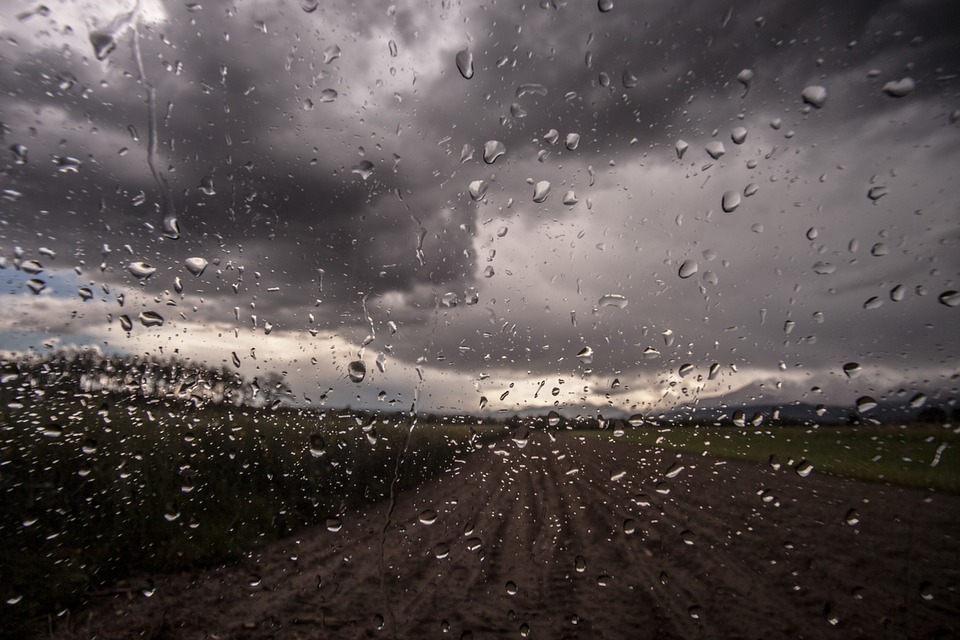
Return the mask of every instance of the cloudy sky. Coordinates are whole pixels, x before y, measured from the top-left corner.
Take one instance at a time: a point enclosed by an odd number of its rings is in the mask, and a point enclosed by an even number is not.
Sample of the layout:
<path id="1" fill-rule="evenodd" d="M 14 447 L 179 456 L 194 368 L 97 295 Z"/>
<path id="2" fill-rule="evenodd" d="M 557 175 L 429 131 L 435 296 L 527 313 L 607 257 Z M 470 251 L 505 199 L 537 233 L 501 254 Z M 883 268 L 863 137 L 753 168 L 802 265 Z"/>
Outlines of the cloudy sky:
<path id="1" fill-rule="evenodd" d="M 336 405 L 418 407 L 427 410 L 505 412 L 556 405 L 564 412 L 654 412 L 684 406 L 804 402 L 851 406 L 862 394 L 904 402 L 920 391 L 943 403 L 958 393 L 958 312 L 960 165 L 960 5 L 942 1 L 663 3 L 615 0 L 607 12 L 591 1 L 495 2 L 163 1 L 8 3 L 0 7 L 0 118 L 4 148 L 0 168 L 0 348 L 7 352 L 73 344 L 134 353 L 172 353 L 217 365 L 239 356 L 244 376 L 284 370 L 299 399 Z M 351 381 L 347 366 L 360 359 L 366 368 L 362 382 Z M 145 327 L 140 314 L 160 314 L 164 324 Z M 844 374 L 846 363 L 860 364 L 858 377 Z"/>

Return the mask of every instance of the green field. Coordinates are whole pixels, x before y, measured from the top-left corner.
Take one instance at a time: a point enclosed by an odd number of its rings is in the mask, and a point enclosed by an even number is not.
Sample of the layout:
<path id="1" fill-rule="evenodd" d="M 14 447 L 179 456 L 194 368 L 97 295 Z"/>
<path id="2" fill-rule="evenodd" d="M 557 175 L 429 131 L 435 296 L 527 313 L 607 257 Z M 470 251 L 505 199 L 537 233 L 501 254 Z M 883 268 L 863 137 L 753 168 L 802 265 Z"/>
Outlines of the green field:
<path id="1" fill-rule="evenodd" d="M 770 463 L 772 456 L 783 465 L 805 461 L 813 465 L 814 471 L 908 487 L 960 493 L 960 430 L 943 425 L 909 425 L 905 426 L 777 427 L 763 429 L 682 427 L 678 428 L 629 428 L 623 436 L 613 437 L 609 431 L 581 433 L 639 443 L 645 445 L 760 463 Z"/>
<path id="2" fill-rule="evenodd" d="M 268 542 L 316 523 L 335 529 L 342 514 L 386 498 L 394 484 L 397 491 L 412 488 L 452 467 L 472 450 L 505 434 L 503 427 L 415 424 L 397 413 L 389 417 L 334 411 L 253 408 L 91 394 L 86 397 L 65 393 L 54 401 L 48 394 L 19 395 L 6 395 L 0 414 L 0 627 L 13 631 L 37 616 L 56 615 L 83 603 L 88 593 L 133 574 L 203 567 L 232 560 Z"/>

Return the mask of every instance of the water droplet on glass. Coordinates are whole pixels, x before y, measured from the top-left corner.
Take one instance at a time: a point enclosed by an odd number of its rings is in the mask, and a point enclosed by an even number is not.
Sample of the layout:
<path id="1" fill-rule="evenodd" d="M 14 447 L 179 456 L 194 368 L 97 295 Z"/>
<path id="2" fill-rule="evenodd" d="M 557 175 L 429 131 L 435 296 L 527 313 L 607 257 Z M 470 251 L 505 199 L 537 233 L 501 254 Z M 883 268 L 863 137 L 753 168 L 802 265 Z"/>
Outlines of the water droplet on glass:
<path id="1" fill-rule="evenodd" d="M 331 45 L 324 50 L 323 55 L 323 60 L 325 64 L 329 64 L 334 60 L 339 58 L 341 55 L 341 48 L 337 45 Z"/>
<path id="2" fill-rule="evenodd" d="M 916 85 L 914 80 L 909 77 L 905 77 L 899 80 L 887 82 L 882 88 L 882 91 L 889 96 L 896 98 L 905 97 L 914 91 Z"/>
<path id="3" fill-rule="evenodd" d="M 870 396 L 862 396 L 856 400 L 856 408 L 859 413 L 865 413 L 870 411 L 878 406 L 878 404 L 876 400 Z"/>
<path id="4" fill-rule="evenodd" d="M 960 293 L 954 290 L 949 290 L 941 293 L 938 297 L 940 303 L 948 307 L 955 308 L 960 306 Z"/>
<path id="5" fill-rule="evenodd" d="M 18 165 L 23 165 L 27 163 L 28 159 L 28 148 L 22 144 L 13 144 L 10 148 L 14 158 L 14 163 Z"/>
<path id="6" fill-rule="evenodd" d="M 934 599 L 934 595 L 933 586 L 930 582 L 925 581 L 920 583 L 919 590 L 919 594 L 920 598 L 926 601 L 931 601 Z"/>
<path id="7" fill-rule="evenodd" d="M 348 367 L 348 375 L 351 381 L 358 384 L 364 380 L 366 373 L 366 368 L 364 363 L 360 360 L 349 362 Z"/>
<path id="8" fill-rule="evenodd" d="M 594 352 L 592 348 L 588 346 L 584 346 L 577 354 L 576 356 L 583 364 L 588 364 L 592 363 Z"/>
<path id="9" fill-rule="evenodd" d="M 145 327 L 149 327 L 162 326 L 166 320 L 158 313 L 154 311 L 144 311 L 140 313 L 138 318 L 141 324 Z"/>
<path id="10" fill-rule="evenodd" d="M 128 270 L 135 278 L 142 280 L 148 278 L 158 270 L 145 262 L 140 261 L 131 263 L 128 266 Z"/>
<path id="11" fill-rule="evenodd" d="M 544 85 L 535 83 L 526 83 L 518 86 L 516 92 L 516 96 L 518 99 L 523 97 L 526 95 L 533 95 L 546 96 L 548 92 L 546 87 Z"/>
<path id="12" fill-rule="evenodd" d="M 465 143 L 462 148 L 460 158 L 460 162 L 464 163 L 474 158 L 475 151 L 474 147 L 470 143 Z"/>
<path id="13" fill-rule="evenodd" d="M 125 331 L 132 331 L 133 326 L 133 322 L 129 316 L 124 314 L 119 317 L 119 321 L 122 329 Z"/>
<path id="14" fill-rule="evenodd" d="M 576 555 L 574 565 L 576 571 L 579 573 L 585 572 L 587 565 L 586 559 L 581 555 Z"/>
<path id="15" fill-rule="evenodd" d="M 326 442 L 323 436 L 319 434 L 315 434 L 310 437 L 309 451 L 312 458 L 322 458 L 326 453 Z"/>
<path id="16" fill-rule="evenodd" d="M 436 522 L 438 515 L 436 511 L 432 509 L 424 509 L 419 516 L 419 522 L 423 524 L 428 526 L 432 525 Z"/>
<path id="17" fill-rule="evenodd" d="M 681 139 L 676 142 L 675 148 L 678 159 L 682 159 L 685 153 L 689 147 L 688 143 Z"/>
<path id="18" fill-rule="evenodd" d="M 461 75 L 465 79 L 470 79 L 474 76 L 473 55 L 467 48 L 457 52 L 455 57 L 456 65 Z"/>
<path id="19" fill-rule="evenodd" d="M 890 299 L 895 302 L 900 302 L 905 298 L 906 288 L 902 285 L 897 285 L 891 289 L 890 294 Z"/>
<path id="20" fill-rule="evenodd" d="M 680 533 L 681 540 L 687 545 L 691 546 L 695 544 L 696 536 L 691 530 L 685 530 Z"/>
<path id="21" fill-rule="evenodd" d="M 744 190 L 744 197 L 750 197 L 754 195 L 758 192 L 759 186 L 755 183 L 749 183 Z"/>
<path id="22" fill-rule="evenodd" d="M 605 13 L 611 11 L 613 8 L 613 0 L 598 0 L 598 7 L 599 11 Z"/>
<path id="23" fill-rule="evenodd" d="M 812 268 L 815 273 L 819 275 L 828 275 L 834 273 L 836 270 L 836 266 L 830 263 L 819 261 L 814 264 Z"/>
<path id="24" fill-rule="evenodd" d="M 371 176 L 374 170 L 374 166 L 372 162 L 368 160 L 363 160 L 352 168 L 351 172 L 360 176 L 365 181 Z"/>
<path id="25" fill-rule="evenodd" d="M 741 204 L 741 197 L 738 191 L 729 190 L 723 193 L 721 206 L 724 212 L 733 212 Z"/>
<path id="26" fill-rule="evenodd" d="M 628 304 L 628 300 L 625 296 L 618 294 L 606 294 L 601 297 L 598 302 L 598 307 L 611 306 L 621 309 L 625 309 Z"/>
<path id="27" fill-rule="evenodd" d="M 694 365 L 687 363 L 679 366 L 678 373 L 681 377 L 685 377 L 691 374 L 694 370 Z"/>
<path id="28" fill-rule="evenodd" d="M 725 154 L 725 148 L 722 142 L 714 140 L 716 141 L 712 141 L 706 145 L 705 149 L 707 153 L 712 159 L 716 160 Z"/>
<path id="29" fill-rule="evenodd" d="M 812 464 L 805 460 L 802 460 L 796 464 L 794 468 L 797 475 L 804 478 L 809 476 L 812 472 L 814 468 Z"/>
<path id="30" fill-rule="evenodd" d="M 78 173 L 82 165 L 81 161 L 75 158 L 67 156 L 54 156 L 54 162 L 58 168 L 58 172 L 63 173 Z"/>
<path id="31" fill-rule="evenodd" d="M 388 43 L 388 49 L 391 57 L 397 57 L 398 53 L 398 49 L 397 44 L 392 38 Z"/>
<path id="32" fill-rule="evenodd" d="M 742 127 L 735 127 L 731 133 L 731 138 L 734 143 L 739 145 L 744 143 L 747 136 L 747 132 L 746 128 Z"/>
<path id="33" fill-rule="evenodd" d="M 803 102 L 812 106 L 818 109 L 823 106 L 827 98 L 827 92 L 824 87 L 816 85 L 812 85 L 803 89 L 801 95 Z"/>
<path id="34" fill-rule="evenodd" d="M 710 365 L 708 375 L 708 379 L 713 380 L 717 377 L 720 371 L 720 367 L 719 363 L 714 363 Z"/>
<path id="35" fill-rule="evenodd" d="M 857 378 L 862 374 L 862 369 L 859 363 L 854 362 L 850 362 L 843 365 L 843 371 L 848 378 L 853 379 Z"/>
<path id="36" fill-rule="evenodd" d="M 317 8 L 320 0 L 300 0 L 300 5 L 303 11 L 307 13 L 313 13 Z"/>
<path id="37" fill-rule="evenodd" d="M 740 71 L 736 77 L 737 81 L 744 85 L 745 88 L 749 88 L 751 82 L 755 75 L 753 69 L 745 68 Z"/>
<path id="38" fill-rule="evenodd" d="M 468 187 L 468 191 L 471 198 L 475 201 L 482 199 L 486 192 L 489 184 L 482 180 L 475 180 L 470 183 Z"/>
<path id="39" fill-rule="evenodd" d="M 484 143 L 483 158 L 485 163 L 492 164 L 506 152 L 506 148 L 503 142 L 496 140 L 490 140 Z"/>
<path id="40" fill-rule="evenodd" d="M 849 509 L 846 513 L 844 517 L 845 523 L 851 526 L 857 525 L 860 521 L 860 517 L 858 511 L 855 509 Z"/>
<path id="41" fill-rule="evenodd" d="M 512 581 L 508 581 L 505 585 L 505 589 L 508 595 L 512 596 L 517 594 L 518 588 L 516 584 Z"/>
<path id="42" fill-rule="evenodd" d="M 565 139 L 565 145 L 568 150 L 574 150 L 578 147 L 580 139 L 580 135 L 577 133 L 568 133 Z"/>
<path id="43" fill-rule="evenodd" d="M 547 198 L 551 190 L 551 182 L 544 180 L 536 182 L 533 198 L 533 202 L 538 203 L 543 203 Z"/>
<path id="44" fill-rule="evenodd" d="M 319 103 L 331 103 L 335 101 L 338 96 L 338 92 L 334 89 L 330 88 L 326 88 L 321 91 L 319 95 Z"/>
<path id="45" fill-rule="evenodd" d="M 325 523 L 328 531 L 333 532 L 338 532 L 342 529 L 343 523 L 341 519 L 337 518 L 328 518 Z"/>
<path id="46" fill-rule="evenodd" d="M 864 309 L 869 310 L 877 309 L 883 305 L 883 299 L 878 296 L 873 296 L 864 302 L 863 307 Z"/>
<path id="47" fill-rule="evenodd" d="M 216 194 L 213 177 L 209 176 L 204 176 L 201 180 L 198 189 L 204 194 L 208 196 L 212 196 Z"/>
<path id="48" fill-rule="evenodd" d="M 548 425 L 552 427 L 557 426 L 560 422 L 561 418 L 560 414 L 555 411 L 551 410 L 548 414 L 547 419 Z"/>
<path id="49" fill-rule="evenodd" d="M 689 278 L 698 272 L 699 266 L 697 262 L 693 260 L 686 260 L 681 265 L 678 272 L 679 277 L 683 279 Z"/>
<path id="50" fill-rule="evenodd" d="M 555 129 L 551 129 L 542 137 L 546 142 L 552 145 L 558 141 L 560 133 Z"/>
<path id="51" fill-rule="evenodd" d="M 78 287 L 78 293 L 79 297 L 84 301 L 92 299 L 94 295 L 92 290 L 88 287 Z"/>
<path id="52" fill-rule="evenodd" d="M 89 39 L 94 51 L 95 56 L 98 61 L 104 61 L 116 47 L 116 40 L 113 32 L 106 30 L 95 30 L 90 32 Z"/>
<path id="53" fill-rule="evenodd" d="M 207 260 L 201 257 L 191 257 L 186 260 L 184 264 L 188 271 L 193 275 L 199 277 L 204 271 L 209 264 Z"/>
<path id="54" fill-rule="evenodd" d="M 867 193 L 869 199 L 874 202 L 887 195 L 887 190 L 886 186 L 882 185 L 878 185 L 870 188 Z"/>

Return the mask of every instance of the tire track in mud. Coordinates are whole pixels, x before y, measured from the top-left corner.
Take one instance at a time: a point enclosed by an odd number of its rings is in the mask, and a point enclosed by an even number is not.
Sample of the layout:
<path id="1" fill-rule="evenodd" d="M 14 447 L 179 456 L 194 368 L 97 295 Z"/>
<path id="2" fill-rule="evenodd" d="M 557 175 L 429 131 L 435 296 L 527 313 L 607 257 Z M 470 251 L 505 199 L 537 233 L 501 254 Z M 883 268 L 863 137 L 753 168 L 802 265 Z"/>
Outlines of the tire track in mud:
<path id="1" fill-rule="evenodd" d="M 513 638 L 599 638 L 932 637 L 960 632 L 960 540 L 954 530 L 960 519 L 960 497 L 904 490 L 825 476 L 799 477 L 789 470 L 643 448 L 602 437 L 534 434 L 525 448 L 511 441 L 473 453 L 462 466 L 415 491 L 398 495 L 385 546 L 385 592 L 396 615 L 395 629 L 384 609 L 379 575 L 380 531 L 386 506 L 344 516 L 341 530 L 311 529 L 252 554 L 242 563 L 208 572 L 154 577 L 158 593 L 151 598 L 116 596 L 100 599 L 63 626 L 55 637 L 128 638 L 142 631 L 164 638 Z M 849 525 L 844 515 L 855 506 L 860 521 Z M 685 467 L 678 475 L 666 477 L 677 464 Z"/>

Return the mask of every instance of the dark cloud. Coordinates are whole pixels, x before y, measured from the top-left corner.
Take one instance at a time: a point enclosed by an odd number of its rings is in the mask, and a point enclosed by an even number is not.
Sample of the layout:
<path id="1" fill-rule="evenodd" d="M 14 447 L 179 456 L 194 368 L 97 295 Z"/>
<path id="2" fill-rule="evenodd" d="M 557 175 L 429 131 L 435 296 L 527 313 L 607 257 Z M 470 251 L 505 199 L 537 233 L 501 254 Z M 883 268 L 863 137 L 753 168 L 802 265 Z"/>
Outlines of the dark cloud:
<path id="1" fill-rule="evenodd" d="M 24 166 L 8 153 L 0 166 L 3 187 L 23 194 L 3 199 L 1 249 L 9 262 L 17 245 L 32 259 L 43 245 L 58 257 L 41 258 L 48 270 L 80 268 L 80 280 L 131 293 L 134 309 L 176 305 L 182 326 L 223 323 L 258 332 L 270 321 L 276 334 L 310 341 L 308 330 L 335 332 L 356 346 L 373 334 L 372 353 L 385 353 L 405 377 L 420 357 L 428 372 L 428 395 L 437 406 L 477 407 L 463 389 L 494 398 L 494 386 L 564 378 L 562 398 L 584 407 L 623 401 L 676 404 L 701 398 L 797 400 L 820 385 L 834 401 L 884 385 L 942 386 L 958 347 L 948 334 L 952 310 L 936 300 L 940 291 L 957 287 L 953 135 L 960 40 L 952 29 L 960 7 L 934 2 L 769 3 L 626 5 L 602 15 L 591 2 L 457 5 L 329 3 L 308 14 L 295 3 L 190 10 L 178 1 L 146 8 L 164 18 L 139 27 L 145 78 L 156 89 L 156 165 L 168 183 L 182 232 L 180 240 L 164 238 L 160 203 L 164 193 L 149 172 L 147 94 L 135 63 L 132 31 L 124 32 L 106 61 L 94 59 L 88 26 L 105 24 L 124 8 L 57 8 L 9 28 L 2 49 L 0 112 L 5 145 L 26 144 L 31 155 Z M 834 374 L 849 360 L 877 363 L 855 388 Z M 720 211 L 721 194 L 758 185 L 734 213 Z M 679 365 L 691 363 L 700 377 L 716 361 L 726 373 L 715 381 L 677 376 Z M 823 109 L 804 106 L 800 92 L 811 83 L 828 88 Z M 884 83 L 912 77 L 916 88 L 903 99 L 884 94 Z M 474 54 L 474 77 L 462 79 L 453 60 L 463 47 Z M 485 140 L 503 140 L 508 152 L 491 165 L 481 159 Z M 126 268 L 137 259 L 156 265 L 158 273 L 140 284 Z M 399 374 L 376 383 L 410 397 L 414 383 Z M 183 262 L 194 255 L 211 261 L 203 276 L 190 275 Z M 488 182 L 486 197 L 474 203 L 466 189 L 475 179 Z M 79 158 L 79 172 L 59 172 L 54 156 Z M 609 292 L 627 297 L 627 308 L 604 307 L 599 299 Z M 723 140 L 727 153 L 714 161 L 703 150 L 710 140 Z M 546 202 L 533 203 L 533 182 L 553 183 Z M 676 272 L 686 259 L 699 263 L 696 277 L 681 279 Z M 532 395 L 516 390 L 504 406 L 521 410 Z M 748 130 L 744 145 L 729 138 L 736 125 Z M 590 364 L 575 358 L 585 345 L 596 352 Z M 372 384 L 355 389 L 369 402 L 378 389 Z M 888 192 L 874 203 L 865 194 L 876 185 Z M 736 79 L 742 68 L 754 71 L 748 88 Z M 691 145 L 681 160 L 673 149 L 679 138 Z M 816 262 L 830 262 L 836 272 L 818 276 Z M 581 136 L 576 150 L 564 147 L 568 132 Z M 474 147 L 474 158 L 460 162 L 463 145 Z M 542 136 L 552 128 L 561 136 L 552 146 Z M 568 189 L 576 191 L 576 204 L 560 203 Z M 873 296 L 884 304 L 864 309 Z"/>

